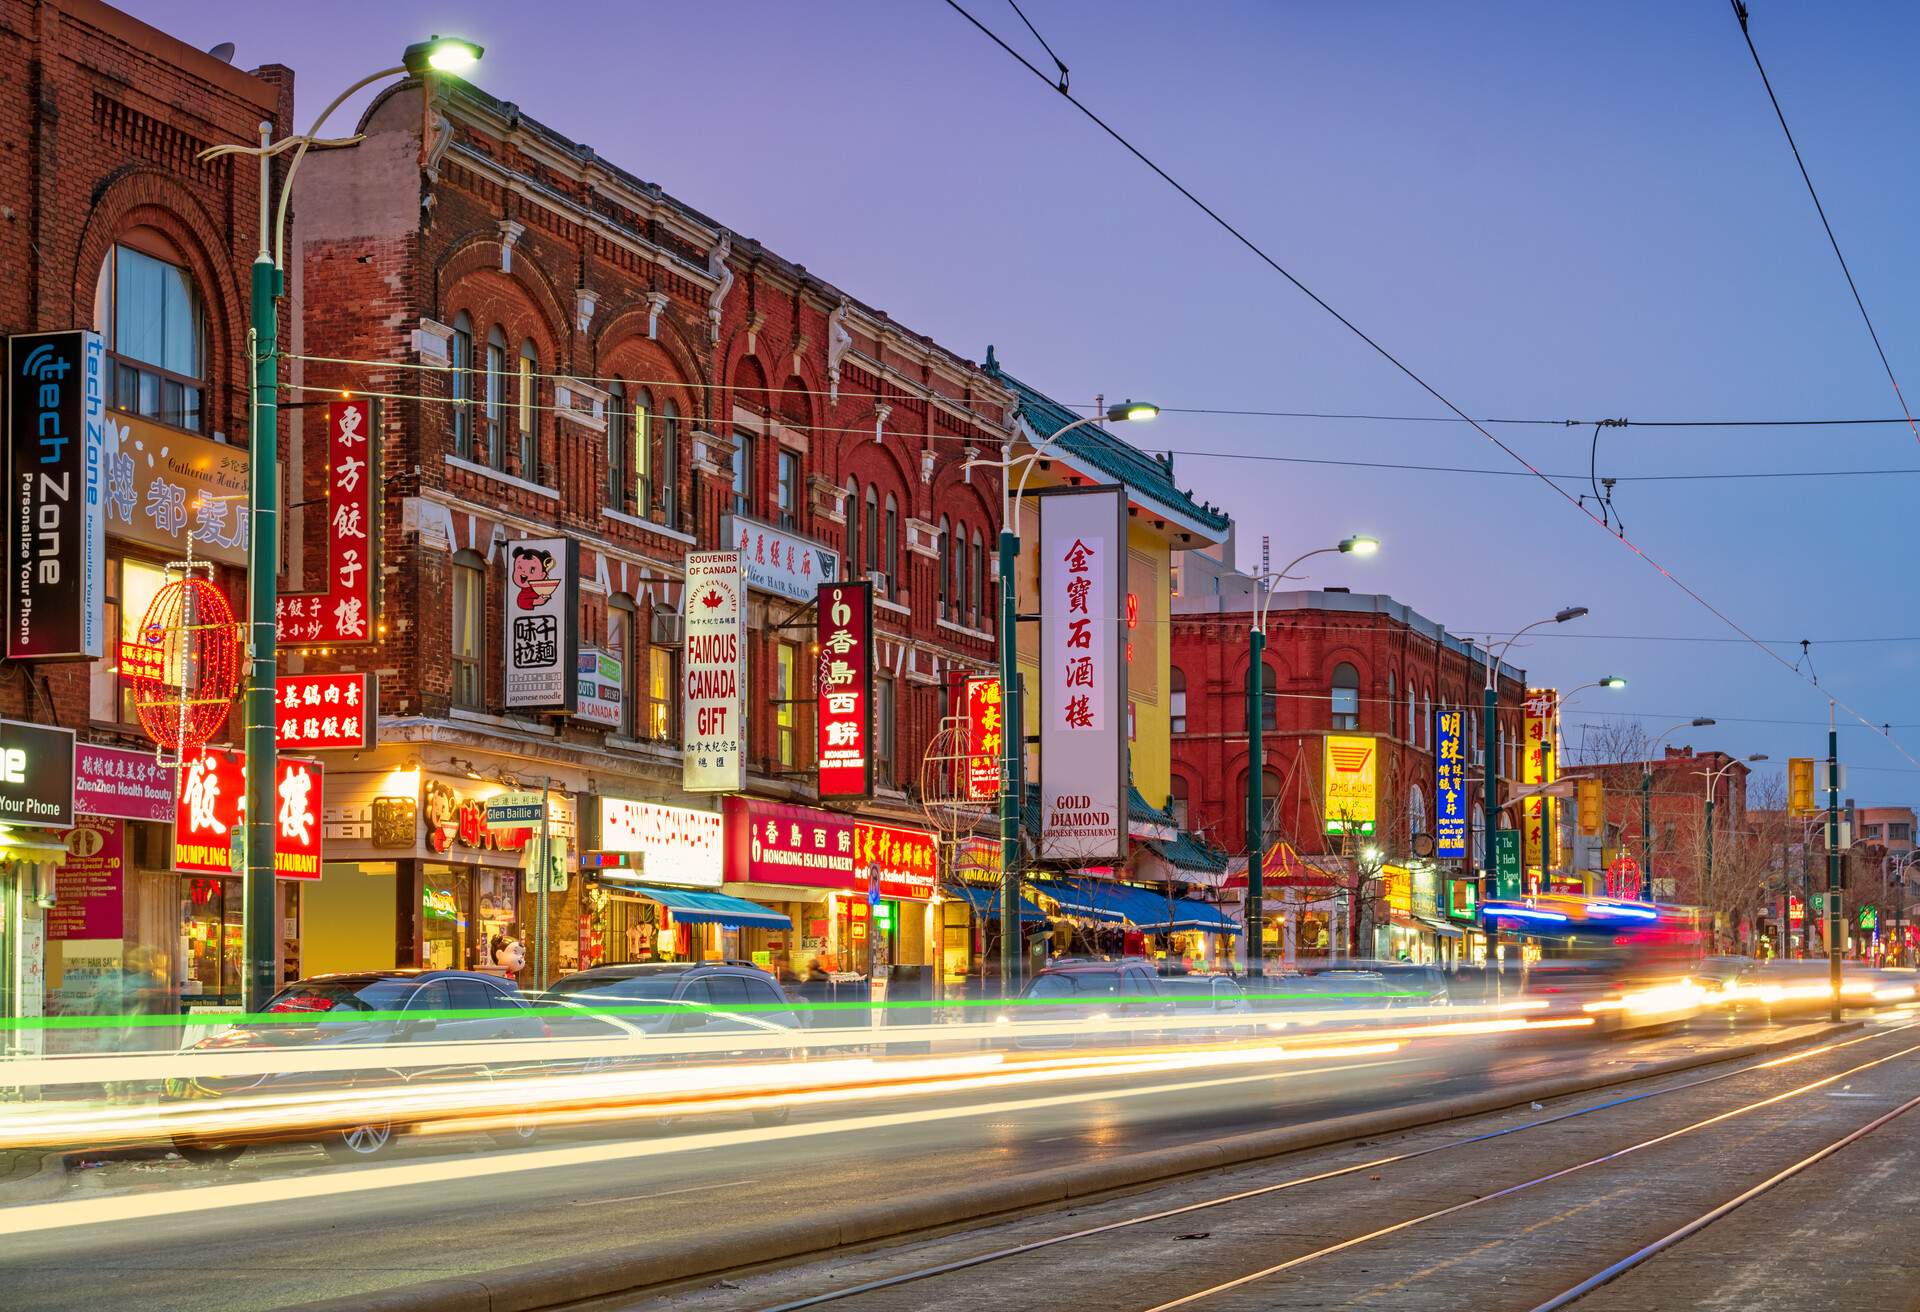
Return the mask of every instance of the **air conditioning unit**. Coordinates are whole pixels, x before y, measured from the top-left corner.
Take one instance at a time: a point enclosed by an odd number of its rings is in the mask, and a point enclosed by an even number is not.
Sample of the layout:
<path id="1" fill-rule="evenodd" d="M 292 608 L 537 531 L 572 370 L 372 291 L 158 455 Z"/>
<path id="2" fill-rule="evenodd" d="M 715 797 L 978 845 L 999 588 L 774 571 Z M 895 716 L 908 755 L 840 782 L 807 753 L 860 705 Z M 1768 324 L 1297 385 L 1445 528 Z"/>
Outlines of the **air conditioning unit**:
<path id="1" fill-rule="evenodd" d="M 876 595 L 886 595 L 888 588 L 886 572 L 881 570 L 871 570 L 867 572 L 867 577 Z"/>
<path id="2" fill-rule="evenodd" d="M 678 647 L 684 645 L 684 617 L 679 613 L 662 609 L 656 609 L 652 612 L 650 642 L 656 646 Z"/>

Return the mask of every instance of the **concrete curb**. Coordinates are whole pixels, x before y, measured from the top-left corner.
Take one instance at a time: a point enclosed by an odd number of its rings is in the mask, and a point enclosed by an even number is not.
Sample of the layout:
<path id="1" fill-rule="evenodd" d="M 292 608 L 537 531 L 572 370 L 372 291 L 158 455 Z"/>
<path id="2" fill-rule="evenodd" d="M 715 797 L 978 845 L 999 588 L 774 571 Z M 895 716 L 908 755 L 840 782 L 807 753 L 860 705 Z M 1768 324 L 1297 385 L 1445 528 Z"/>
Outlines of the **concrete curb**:
<path id="1" fill-rule="evenodd" d="M 830 1253 L 834 1250 L 1171 1180 L 1178 1177 L 1417 1128 L 1817 1043 L 1860 1024 L 1846 1021 L 1796 1037 L 1665 1059 L 1631 1072 L 1563 1077 L 1416 1105 L 1342 1116 L 1311 1123 L 978 1182 L 930 1194 L 859 1207 L 826 1217 L 791 1219 L 665 1247 L 641 1245 L 298 1305 L 298 1312 L 541 1312 L 752 1266 Z"/>

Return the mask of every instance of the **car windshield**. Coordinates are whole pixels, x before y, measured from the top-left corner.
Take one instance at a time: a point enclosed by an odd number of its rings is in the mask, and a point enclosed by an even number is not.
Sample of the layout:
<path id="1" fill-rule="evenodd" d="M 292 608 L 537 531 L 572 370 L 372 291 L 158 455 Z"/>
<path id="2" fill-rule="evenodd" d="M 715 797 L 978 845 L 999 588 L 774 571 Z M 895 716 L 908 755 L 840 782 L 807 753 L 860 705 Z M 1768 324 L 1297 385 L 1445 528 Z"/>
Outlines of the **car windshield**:
<path id="1" fill-rule="evenodd" d="M 319 981 L 300 982 L 286 986 L 269 1001 L 265 1009 L 269 1013 L 386 1012 L 402 1010 L 417 986 L 411 981 L 390 979 Z"/>
<path id="2" fill-rule="evenodd" d="M 1102 996 L 1113 996 L 1127 991 L 1127 983 L 1119 971 L 1064 972 L 1060 977 L 1068 981 L 1073 991 L 1079 994 Z"/>
<path id="3" fill-rule="evenodd" d="M 555 993 L 576 1001 L 631 1002 L 663 1001 L 672 999 L 680 975 L 610 977 L 577 976 L 557 981 L 552 988 Z"/>

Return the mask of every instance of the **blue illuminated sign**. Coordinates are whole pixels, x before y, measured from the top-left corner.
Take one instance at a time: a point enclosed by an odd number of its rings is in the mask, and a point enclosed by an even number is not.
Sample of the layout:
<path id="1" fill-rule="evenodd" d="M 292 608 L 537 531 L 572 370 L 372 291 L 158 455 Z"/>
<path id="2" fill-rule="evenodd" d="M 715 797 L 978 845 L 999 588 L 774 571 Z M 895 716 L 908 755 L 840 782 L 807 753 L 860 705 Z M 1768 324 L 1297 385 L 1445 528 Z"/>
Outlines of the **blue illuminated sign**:
<path id="1" fill-rule="evenodd" d="M 1435 854 L 1440 859 L 1465 859 L 1468 849 L 1468 811 L 1463 710 L 1455 708 L 1435 712 L 1435 790 L 1436 798 L 1434 828 Z"/>

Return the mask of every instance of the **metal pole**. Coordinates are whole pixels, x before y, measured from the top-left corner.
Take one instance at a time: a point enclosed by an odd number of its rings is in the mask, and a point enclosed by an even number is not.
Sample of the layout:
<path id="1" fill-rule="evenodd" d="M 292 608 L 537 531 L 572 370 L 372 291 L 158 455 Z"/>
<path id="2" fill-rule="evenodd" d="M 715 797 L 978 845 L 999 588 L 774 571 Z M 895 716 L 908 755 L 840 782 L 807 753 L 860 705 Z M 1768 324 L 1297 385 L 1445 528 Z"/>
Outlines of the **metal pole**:
<path id="1" fill-rule="evenodd" d="M 244 738 L 247 764 L 246 861 L 244 890 L 245 1006 L 252 1012 L 262 1011 L 276 988 L 279 955 L 275 870 L 275 814 L 277 662 L 276 627 L 278 551 L 277 310 L 280 276 L 265 243 L 270 201 L 271 161 L 263 153 L 260 162 L 262 244 L 251 269 L 250 306 L 252 329 L 254 402 L 250 438 L 250 515 L 248 561 L 250 670 L 244 698 Z M 261 124 L 261 145 L 269 144 L 271 125 Z"/>
<path id="2" fill-rule="evenodd" d="M 549 890 L 552 883 L 549 808 L 551 778 L 550 774 L 543 779 L 537 898 L 537 922 L 538 944 L 535 973 L 538 989 L 543 992 L 549 987 Z"/>
<path id="3" fill-rule="evenodd" d="M 1712 884 L 1714 849 L 1713 819 L 1716 801 L 1713 794 L 1714 780 L 1709 775 L 1709 790 L 1705 805 L 1705 853 L 1702 898 L 1708 918 L 1710 953 L 1717 951 L 1717 923 L 1712 896 Z"/>
<path id="4" fill-rule="evenodd" d="M 1490 664 L 1483 705 L 1483 785 L 1482 792 L 1484 816 L 1483 835 L 1483 856 L 1488 865 L 1488 871 L 1497 870 L 1496 843 L 1498 807 L 1496 703 L 1497 699 L 1497 665 Z M 1488 969 L 1493 973 L 1498 988 L 1499 942 L 1497 921 L 1482 915 Z M 1497 875 L 1483 871 L 1484 898 L 1497 892 Z M 1488 656 L 1490 662 L 1496 660 L 1490 650 Z"/>
<path id="5" fill-rule="evenodd" d="M 1004 480 L 1012 475 L 1010 469 L 1003 474 L 1003 527 L 999 540 L 998 568 L 1000 587 L 999 659 L 1004 712 L 1002 746 L 1000 811 L 1002 884 L 1001 893 L 1001 979 L 1003 996 L 1011 997 L 1018 993 L 1020 969 L 1020 811 L 1024 799 L 1019 795 L 1021 758 L 1025 737 L 1024 720 L 1017 687 L 1016 606 L 1017 598 L 1015 568 L 1020 542 L 1008 522 Z"/>
<path id="6" fill-rule="evenodd" d="M 1553 800 L 1551 794 L 1541 794 L 1542 839 L 1542 862 L 1541 883 L 1538 892 L 1549 893 L 1553 892 L 1552 878 L 1555 850 Z M 1552 782 L 1553 776 L 1553 724 L 1549 720 L 1542 745 L 1542 783 Z"/>
<path id="7" fill-rule="evenodd" d="M 1642 790 L 1642 886 L 1641 895 L 1643 901 L 1652 901 L 1654 897 L 1650 815 L 1651 766 L 1643 769 Z"/>
<path id="8" fill-rule="evenodd" d="M 1841 1018 L 1840 889 L 1841 874 L 1839 844 L 1840 839 L 1838 805 L 1837 729 L 1834 724 L 1834 708 L 1830 701 L 1829 755 L 1827 761 L 1828 785 L 1828 836 L 1826 930 L 1829 963 L 1830 1003 L 1830 1021 L 1837 1024 Z"/>
<path id="9" fill-rule="evenodd" d="M 1264 699 L 1264 632 L 1258 624 L 1250 629 L 1246 713 L 1249 742 L 1246 831 L 1248 862 L 1248 891 L 1245 912 L 1246 966 L 1249 979 L 1258 979 L 1264 976 L 1263 920 L 1264 906 L 1264 749 L 1262 708 Z"/>

